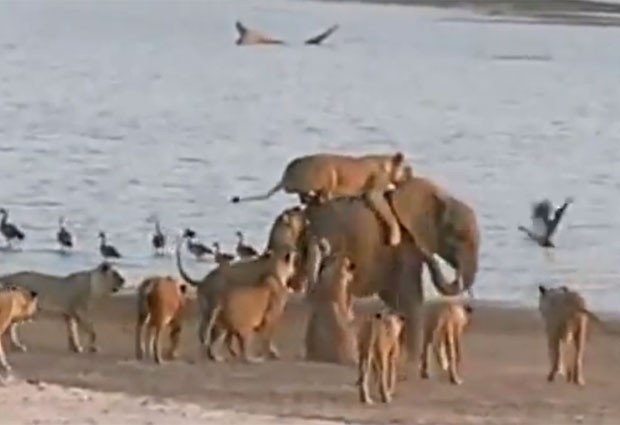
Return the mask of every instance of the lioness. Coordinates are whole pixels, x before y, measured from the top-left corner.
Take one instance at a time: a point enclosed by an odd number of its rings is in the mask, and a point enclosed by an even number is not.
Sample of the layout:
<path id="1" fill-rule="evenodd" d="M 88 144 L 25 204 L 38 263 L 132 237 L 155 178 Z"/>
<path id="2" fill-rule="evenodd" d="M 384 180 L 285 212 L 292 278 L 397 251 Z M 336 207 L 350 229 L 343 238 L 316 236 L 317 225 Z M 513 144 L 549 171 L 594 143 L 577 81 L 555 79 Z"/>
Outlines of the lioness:
<path id="1" fill-rule="evenodd" d="M 10 374 L 11 368 L 6 358 L 2 344 L 2 337 L 6 332 L 10 326 L 17 323 L 31 318 L 37 310 L 37 292 L 18 287 L 8 286 L 0 288 L 0 365 L 4 370 L 6 374 Z"/>
<path id="2" fill-rule="evenodd" d="M 432 300 L 425 302 L 423 310 L 423 341 L 420 366 L 420 374 L 423 379 L 429 379 L 428 365 L 431 345 L 438 366 L 443 370 L 448 372 L 451 384 L 459 385 L 463 382 L 459 375 L 459 369 L 461 361 L 462 351 L 461 343 L 462 335 L 469 321 L 469 316 L 473 310 L 471 306 L 465 305 L 453 298 L 447 297 L 437 300 Z"/>
<path id="3" fill-rule="evenodd" d="M 355 266 L 346 255 L 339 254 L 332 254 L 324 262 L 315 286 L 311 290 L 309 297 L 311 309 L 305 337 L 305 343 L 306 359 L 311 361 L 328 362 L 347 364 L 355 364 L 357 359 L 357 347 L 354 329 L 352 323 L 352 312 L 349 286 L 354 277 Z"/>
<path id="4" fill-rule="evenodd" d="M 385 404 L 391 402 L 395 390 L 396 380 L 396 371 L 400 353 L 400 335 L 404 326 L 405 320 L 404 315 L 383 311 L 373 315 L 363 322 L 358 333 L 358 347 L 359 351 L 358 370 L 358 384 L 360 402 L 367 404 L 374 403 L 369 393 L 369 384 L 371 372 L 375 371 L 375 379 L 378 383 L 382 400 Z"/>
<path id="5" fill-rule="evenodd" d="M 354 197 L 363 196 L 367 199 L 368 203 L 390 229 L 389 244 L 393 246 L 398 245 L 401 239 L 400 226 L 389 204 L 384 197 L 385 193 L 401 182 L 407 180 L 411 175 L 411 168 L 407 165 L 403 154 L 399 152 L 392 155 L 371 155 L 355 156 L 335 154 L 317 154 L 299 157 L 289 162 L 279 182 L 265 194 L 243 198 L 237 197 L 232 198 L 232 203 L 267 199 L 280 190 L 290 193 L 298 194 L 301 203 L 306 204 L 316 201 L 322 202 L 337 197 Z"/>
<path id="6" fill-rule="evenodd" d="M 166 356 L 169 360 L 176 358 L 182 327 L 183 315 L 185 311 L 187 286 L 168 275 L 164 277 L 150 277 L 143 280 L 138 289 L 138 311 L 135 340 L 136 357 L 139 361 L 144 355 L 144 346 L 145 330 L 147 330 L 147 356 L 150 349 L 157 364 L 161 363 L 161 343 L 162 333 L 166 327 L 170 327 L 170 348 Z"/>
<path id="7" fill-rule="evenodd" d="M 193 286 L 197 286 L 197 298 L 200 315 L 198 333 L 200 345 L 204 348 L 210 347 L 213 341 L 218 339 L 223 328 L 213 325 L 217 322 L 214 317 L 219 316 L 222 296 L 232 287 L 247 287 L 255 285 L 269 276 L 275 276 L 281 282 L 287 282 L 293 270 L 296 256 L 293 248 L 285 247 L 273 250 L 269 249 L 260 256 L 253 259 L 238 261 L 220 265 L 207 274 L 202 280 L 192 279 L 185 271 L 182 266 L 179 247 L 177 246 L 176 256 L 179 273 L 184 280 Z"/>
<path id="8" fill-rule="evenodd" d="M 83 352 L 77 330 L 78 326 L 90 336 L 89 350 L 95 353 L 98 349 L 96 343 L 96 333 L 92 322 L 88 317 L 91 309 L 100 299 L 121 289 L 125 281 L 123 277 L 107 262 L 103 262 L 94 269 L 72 273 L 63 277 L 30 271 L 24 271 L 2 276 L 0 280 L 8 285 L 23 287 L 38 292 L 38 307 L 40 311 L 62 316 L 66 321 L 68 337 L 69 349 L 77 353 Z M 15 332 L 16 342 L 25 348 L 17 339 L 16 328 L 10 331 Z M 10 326 L 15 327 L 16 323 Z"/>
<path id="9" fill-rule="evenodd" d="M 225 289 L 221 295 L 207 333 L 212 335 L 211 330 L 215 327 L 216 339 L 213 339 L 207 348 L 209 357 L 216 361 L 221 361 L 221 357 L 216 354 L 214 347 L 218 340 L 217 336 L 223 336 L 227 332 L 231 335 L 227 340 L 228 349 L 232 352 L 232 337 L 236 337 L 245 361 L 250 362 L 260 362 L 262 358 L 251 356 L 250 351 L 250 343 L 255 332 L 260 332 L 264 338 L 267 350 L 271 358 L 278 358 L 279 354 L 272 337 L 276 326 L 283 313 L 288 297 L 289 289 L 286 284 L 287 279 L 294 273 L 294 254 L 284 258 L 288 263 L 280 270 L 262 275 L 258 281 L 248 285 L 233 285 Z"/>
<path id="10" fill-rule="evenodd" d="M 592 319 L 602 325 L 601 320 L 594 314 L 588 310 L 584 299 L 579 293 L 564 286 L 553 288 L 539 285 L 539 310 L 544 321 L 547 340 L 550 365 L 550 370 L 547 376 L 549 382 L 554 381 L 555 377 L 563 368 L 563 358 L 566 353 L 561 352 L 572 342 L 574 346 L 574 354 L 572 359 L 569 363 L 566 375 L 567 381 L 579 385 L 585 385 L 585 380 L 583 374 L 583 362 L 585 349 L 588 319 Z"/>

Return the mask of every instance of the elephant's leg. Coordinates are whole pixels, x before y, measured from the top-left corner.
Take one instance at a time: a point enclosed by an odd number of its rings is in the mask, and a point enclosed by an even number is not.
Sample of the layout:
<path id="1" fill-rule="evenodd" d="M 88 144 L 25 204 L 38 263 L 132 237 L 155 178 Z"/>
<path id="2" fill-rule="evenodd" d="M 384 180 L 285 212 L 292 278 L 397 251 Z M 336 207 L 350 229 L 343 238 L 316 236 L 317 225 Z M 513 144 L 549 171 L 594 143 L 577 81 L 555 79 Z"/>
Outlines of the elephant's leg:
<path id="1" fill-rule="evenodd" d="M 396 246 L 400 244 L 402 238 L 400 225 L 390 205 L 385 198 L 385 192 L 382 190 L 378 190 L 374 189 L 367 192 L 365 196 L 367 203 L 371 208 L 380 218 L 388 228 L 389 232 L 389 245 Z"/>

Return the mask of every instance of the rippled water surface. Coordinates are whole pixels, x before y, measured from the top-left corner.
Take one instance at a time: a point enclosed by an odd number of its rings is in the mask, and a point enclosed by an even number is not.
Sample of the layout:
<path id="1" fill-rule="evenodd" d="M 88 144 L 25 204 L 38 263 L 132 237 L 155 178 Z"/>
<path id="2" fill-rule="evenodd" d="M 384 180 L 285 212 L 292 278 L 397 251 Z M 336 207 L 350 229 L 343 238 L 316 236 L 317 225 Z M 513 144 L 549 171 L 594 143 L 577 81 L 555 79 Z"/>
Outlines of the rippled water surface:
<path id="1" fill-rule="evenodd" d="M 146 273 L 175 270 L 172 257 L 153 259 L 149 241 L 152 225 L 145 221 L 149 214 L 158 213 L 171 240 L 183 226 L 195 227 L 203 241 L 220 240 L 228 250 L 234 249 L 234 230 L 244 229 L 250 242 L 262 248 L 273 216 L 297 199 L 279 193 L 269 201 L 239 206 L 226 202 L 230 195 L 261 191 L 273 185 L 292 156 L 324 150 L 356 153 L 403 150 L 418 171 L 431 177 L 474 206 L 479 215 L 483 240 L 477 296 L 530 304 L 535 303 L 537 282 L 562 280 L 581 285 L 597 309 L 616 310 L 620 246 L 619 183 L 620 95 L 618 29 L 607 28 L 471 23 L 448 19 L 467 12 L 388 6 L 271 1 L 3 1 L 0 6 L 0 202 L 28 235 L 21 252 L 0 252 L 2 272 L 31 267 L 60 274 L 91 266 L 99 259 L 96 234 L 101 228 L 126 257 L 118 264 L 133 281 Z M 576 200 L 562 224 L 552 256 L 531 245 L 515 229 L 528 220 L 530 201 L 547 195 L 558 203 L 571 194 Z M 242 48 L 233 45 L 235 18 L 291 41 L 290 46 Z M 58 215 L 66 215 L 79 241 L 73 256 L 58 256 L 54 241 Z M 324 47 L 301 47 L 302 39 L 337 21 L 342 27 Z M 212 266 L 187 259 L 196 275 Z"/>

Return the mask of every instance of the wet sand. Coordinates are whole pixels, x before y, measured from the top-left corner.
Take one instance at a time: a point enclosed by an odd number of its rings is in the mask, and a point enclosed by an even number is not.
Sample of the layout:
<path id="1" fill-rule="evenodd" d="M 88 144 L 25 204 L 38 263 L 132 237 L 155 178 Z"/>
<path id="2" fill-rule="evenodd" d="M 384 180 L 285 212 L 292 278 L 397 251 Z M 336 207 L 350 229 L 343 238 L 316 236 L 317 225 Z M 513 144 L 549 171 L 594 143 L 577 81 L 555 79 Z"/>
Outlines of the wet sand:
<path id="1" fill-rule="evenodd" d="M 70 392 L 58 396 L 62 401 L 33 403 L 28 391 L 38 393 L 23 384 L 12 384 L 0 389 L 0 399 L 4 400 L 3 412 L 42 419 L 46 407 L 75 404 L 76 417 L 84 417 L 78 403 L 90 403 L 94 405 L 93 423 L 114 422 L 125 411 L 128 423 L 167 423 L 165 418 L 176 417 L 183 424 L 200 419 L 201 423 L 234 423 L 239 419 L 229 412 L 209 417 L 208 411 L 219 410 L 287 417 L 285 423 L 294 423 L 293 418 L 317 419 L 351 423 L 452 424 L 616 424 L 620 415 L 620 386 L 616 381 L 620 373 L 620 352 L 617 348 L 619 338 L 592 327 L 586 357 L 586 388 L 573 387 L 560 380 L 552 384 L 546 382 L 547 358 L 540 320 L 535 310 L 478 306 L 465 341 L 463 371 L 464 385 L 454 388 L 442 375 L 425 382 L 412 375 L 399 383 L 394 404 L 387 406 L 378 403 L 370 407 L 359 405 L 355 387 L 356 371 L 351 367 L 304 362 L 300 360 L 306 309 L 298 300 L 291 302 L 277 337 L 283 359 L 260 364 L 212 363 L 200 357 L 196 341 L 195 306 L 191 308 L 183 334 L 182 351 L 180 360 L 160 366 L 147 362 L 138 363 L 133 358 L 134 302 L 132 296 L 117 296 L 105 303 L 95 314 L 101 353 L 74 355 L 67 351 L 63 322 L 42 318 L 22 326 L 22 338 L 29 348 L 27 353 L 8 352 L 9 360 L 20 379 L 143 397 L 141 402 L 128 398 L 125 402 L 132 408 L 100 400 L 100 395 L 72 396 Z M 175 407 L 148 421 L 132 422 L 129 418 L 142 418 L 138 412 L 156 404 L 164 397 L 170 407 L 172 402 L 191 403 L 193 407 Z M 375 302 L 366 302 L 357 308 L 360 315 L 368 312 Z M 610 326 L 617 329 L 620 324 L 613 322 Z M 16 398 L 10 408 L 5 404 Z M 250 423 L 261 423 L 257 417 Z"/>

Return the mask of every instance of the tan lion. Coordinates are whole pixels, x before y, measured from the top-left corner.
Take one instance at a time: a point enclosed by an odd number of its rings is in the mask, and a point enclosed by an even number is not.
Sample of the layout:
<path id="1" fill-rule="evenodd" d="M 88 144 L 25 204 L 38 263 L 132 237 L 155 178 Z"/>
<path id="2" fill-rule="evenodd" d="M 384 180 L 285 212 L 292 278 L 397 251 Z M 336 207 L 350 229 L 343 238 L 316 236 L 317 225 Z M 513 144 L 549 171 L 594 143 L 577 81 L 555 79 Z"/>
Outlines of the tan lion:
<path id="1" fill-rule="evenodd" d="M 351 297 L 349 290 L 349 286 L 354 278 L 355 266 L 346 255 L 332 254 L 323 262 L 316 284 L 312 287 L 309 295 L 310 311 L 305 338 L 306 359 L 311 361 L 328 362 L 347 364 L 355 364 L 357 360 L 357 344 L 352 319 Z"/>
<path id="2" fill-rule="evenodd" d="M 279 358 L 279 353 L 273 340 L 273 336 L 276 326 L 283 314 L 290 290 L 285 282 L 294 272 L 294 258 L 290 256 L 289 269 L 279 276 L 275 274 L 266 274 L 258 281 L 250 285 L 237 285 L 229 287 L 223 293 L 209 326 L 216 332 L 216 337 L 207 348 L 209 357 L 217 362 L 223 360 L 215 351 L 215 344 L 225 336 L 229 352 L 236 356 L 232 346 L 232 338 L 236 338 L 245 362 L 261 362 L 263 357 L 255 357 L 250 354 L 250 346 L 255 333 L 260 333 L 265 342 L 265 348 L 272 359 Z M 207 329 L 208 335 L 213 331 Z"/>
<path id="3" fill-rule="evenodd" d="M 40 311 L 64 317 L 67 327 L 69 349 L 78 353 L 83 351 L 77 330 L 78 326 L 89 335 L 89 350 L 95 353 L 98 349 L 96 343 L 96 333 L 92 322 L 89 317 L 91 310 L 102 298 L 119 291 L 124 284 L 125 280 L 109 263 L 104 262 L 93 269 L 72 273 L 66 276 L 58 276 L 30 271 L 24 271 L 11 274 L 0 277 L 0 281 L 8 285 L 26 288 L 38 292 L 38 307 Z M 16 339 L 18 346 L 25 347 Z M 16 333 L 16 328 L 11 331 Z M 18 326 L 13 323 L 12 327 Z"/>
<path id="4" fill-rule="evenodd" d="M 400 354 L 400 336 L 406 320 L 402 315 L 385 311 L 373 315 L 363 322 L 358 333 L 358 347 L 359 351 L 358 370 L 358 386 L 360 402 L 371 405 L 373 401 L 370 396 L 369 385 L 373 370 L 375 374 L 375 380 L 378 384 L 383 403 L 390 403 L 394 394 L 396 382 L 396 372 Z"/>
<path id="5" fill-rule="evenodd" d="M 579 385 L 585 385 L 585 380 L 583 374 L 583 365 L 587 333 L 587 327 L 589 318 L 603 326 L 602 322 L 595 314 L 588 310 L 584 299 L 579 293 L 564 286 L 552 288 L 539 285 L 539 310 L 544 321 L 550 362 L 550 370 L 547 376 L 549 382 L 553 382 L 557 374 L 563 372 L 563 361 L 566 354 L 565 351 L 572 342 L 573 348 L 573 357 L 569 362 L 566 374 L 567 381 Z"/>
<path id="6" fill-rule="evenodd" d="M 469 321 L 473 310 L 471 306 L 464 304 L 456 298 L 446 297 L 438 300 L 425 301 L 423 313 L 423 341 L 420 366 L 420 374 L 423 379 L 429 379 L 428 366 L 431 346 L 438 367 L 447 372 L 451 383 L 458 386 L 463 382 L 460 376 L 459 371 L 462 355 L 462 336 Z"/>
<path id="7" fill-rule="evenodd" d="M 151 350 L 156 363 L 161 363 L 162 356 L 161 351 L 161 345 L 162 333 L 166 328 L 170 328 L 170 348 L 166 356 L 169 360 L 176 358 L 179 344 L 187 299 L 187 286 L 170 276 L 155 276 L 144 279 L 138 289 L 138 311 L 135 340 L 136 359 L 141 360 L 144 356 L 145 349 L 144 342 L 145 338 L 147 342 L 146 350 L 147 358 Z"/>
<path id="8" fill-rule="evenodd" d="M 182 266 L 179 247 L 177 246 L 176 256 L 179 273 L 184 280 L 193 286 L 197 287 L 197 298 L 200 316 L 198 333 L 200 345 L 209 353 L 213 341 L 218 340 L 223 329 L 219 326 L 215 326 L 216 318 L 221 312 L 221 301 L 232 288 L 239 287 L 251 287 L 263 282 L 268 276 L 273 276 L 280 282 L 287 284 L 290 277 L 295 270 L 296 256 L 294 249 L 287 247 L 275 249 L 269 249 L 257 258 L 238 261 L 220 265 L 207 274 L 202 280 L 195 280 L 186 273 Z"/>
<path id="9" fill-rule="evenodd" d="M 236 203 L 241 202 L 267 199 L 280 190 L 290 193 L 298 194 L 302 203 L 307 204 L 314 200 L 327 201 L 333 198 L 364 196 L 370 206 L 389 228 L 389 244 L 394 246 L 399 244 L 401 239 L 400 226 L 389 204 L 384 197 L 386 192 L 392 190 L 395 186 L 411 177 L 411 168 L 407 165 L 403 154 L 399 152 L 392 155 L 372 155 L 356 156 L 333 154 L 317 154 L 299 157 L 293 160 L 288 164 L 280 181 L 265 194 L 242 198 L 233 196 L 232 202 Z"/>
<path id="10" fill-rule="evenodd" d="M 37 310 L 37 292 L 22 288 L 10 286 L 5 286 L 0 289 L 0 365 L 4 370 L 6 374 L 11 374 L 11 367 L 7 361 L 2 344 L 2 337 L 12 325 L 31 318 Z"/>

